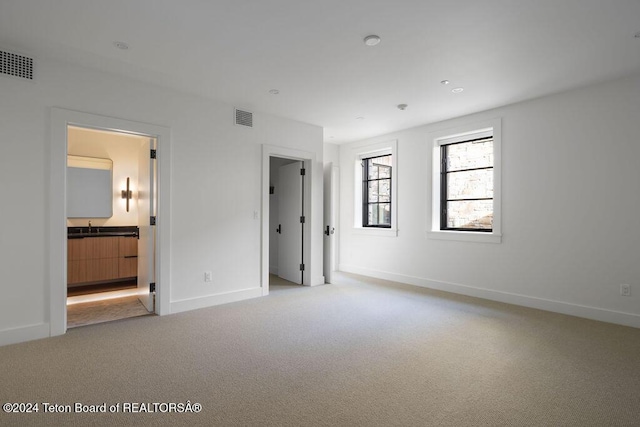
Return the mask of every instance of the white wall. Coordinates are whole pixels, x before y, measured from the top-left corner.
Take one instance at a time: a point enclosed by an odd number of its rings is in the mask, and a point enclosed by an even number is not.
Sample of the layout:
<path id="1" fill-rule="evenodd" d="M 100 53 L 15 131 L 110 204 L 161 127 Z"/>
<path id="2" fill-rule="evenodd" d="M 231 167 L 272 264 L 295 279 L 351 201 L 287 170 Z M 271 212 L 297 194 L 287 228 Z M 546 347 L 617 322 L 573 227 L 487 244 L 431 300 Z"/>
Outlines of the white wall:
<path id="1" fill-rule="evenodd" d="M 49 197 L 59 197 L 48 194 L 50 129 L 49 117 L 52 106 L 170 127 L 172 152 L 158 155 L 172 155 L 171 187 L 172 191 L 171 222 L 171 292 L 172 312 L 231 300 L 243 290 L 260 288 L 260 221 L 254 218 L 254 211 L 261 212 L 261 144 L 294 148 L 316 153 L 317 162 L 322 163 L 322 128 L 256 113 L 253 130 L 233 125 L 233 106 L 116 76 L 55 61 L 36 58 L 37 74 L 34 82 L 0 76 L 0 187 L 3 198 L 0 221 L 0 345 L 48 335 L 48 325 L 48 215 Z M 321 232 L 319 226 L 315 238 L 318 248 L 311 262 L 316 270 L 322 270 Z M 316 192 L 314 202 L 321 215 L 322 175 L 313 176 Z M 205 284 L 202 273 L 213 270 L 214 282 Z"/>
<path id="2" fill-rule="evenodd" d="M 326 167 L 329 163 L 333 163 L 335 166 L 339 166 L 339 160 L 340 146 L 335 144 L 328 143 L 324 143 L 323 147 L 324 157 L 325 171 Z"/>
<path id="3" fill-rule="evenodd" d="M 503 301 L 640 327 L 640 278 L 638 213 L 640 209 L 640 166 L 640 74 L 625 78 L 460 118 L 341 146 L 341 211 L 340 266 L 342 270 Z M 497 117 L 502 117 L 502 244 L 431 240 L 424 235 L 431 223 L 431 143 L 428 133 Z M 398 139 L 398 237 L 382 237 L 353 234 L 354 167 L 347 155 L 355 145 L 387 141 Z M 620 297 L 619 284 L 631 283 L 632 297 Z"/>
<path id="4" fill-rule="evenodd" d="M 138 226 L 137 200 L 136 193 L 138 177 L 138 156 L 142 142 L 149 139 L 145 137 L 107 132 L 98 132 L 94 130 L 71 127 L 68 131 L 68 154 L 71 155 L 112 159 L 113 201 L 113 215 L 109 218 L 67 218 L 67 226 L 87 226 L 90 219 L 93 226 Z M 130 203 L 130 210 L 126 212 L 126 201 L 121 198 L 121 191 L 126 188 L 126 178 L 130 177 L 130 187 L 134 196 Z"/>

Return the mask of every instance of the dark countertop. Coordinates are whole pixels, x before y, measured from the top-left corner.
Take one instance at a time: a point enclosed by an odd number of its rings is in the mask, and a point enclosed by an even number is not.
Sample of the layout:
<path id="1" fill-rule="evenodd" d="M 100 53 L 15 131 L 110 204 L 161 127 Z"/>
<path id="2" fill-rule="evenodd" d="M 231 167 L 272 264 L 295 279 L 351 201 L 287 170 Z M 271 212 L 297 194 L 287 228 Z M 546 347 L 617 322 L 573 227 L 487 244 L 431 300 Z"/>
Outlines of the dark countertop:
<path id="1" fill-rule="evenodd" d="M 90 238 L 101 237 L 126 236 L 124 237 L 139 237 L 139 228 L 136 226 L 97 226 L 93 227 L 68 227 L 68 239 Z"/>

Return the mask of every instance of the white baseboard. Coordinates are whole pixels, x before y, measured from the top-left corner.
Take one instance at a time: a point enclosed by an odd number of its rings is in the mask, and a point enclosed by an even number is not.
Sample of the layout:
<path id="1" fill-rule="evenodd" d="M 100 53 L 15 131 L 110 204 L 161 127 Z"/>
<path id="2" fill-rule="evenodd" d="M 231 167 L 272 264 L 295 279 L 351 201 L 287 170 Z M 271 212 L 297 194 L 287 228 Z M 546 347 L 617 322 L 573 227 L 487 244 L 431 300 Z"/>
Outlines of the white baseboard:
<path id="1" fill-rule="evenodd" d="M 312 286 L 324 285 L 325 284 L 325 280 L 324 276 L 318 276 L 313 278 L 312 279 L 311 287 Z"/>
<path id="2" fill-rule="evenodd" d="M 0 331 L 0 346 L 1 346 L 50 337 L 50 327 L 49 323 L 40 323 L 42 324 L 32 325 L 4 330 Z"/>
<path id="3" fill-rule="evenodd" d="M 367 276 L 422 287 L 491 300 L 521 306 L 606 322 L 640 328 L 640 315 L 569 303 L 545 299 L 523 295 L 452 283 L 431 280 L 417 277 L 341 264 L 339 267 L 339 271 Z"/>
<path id="4" fill-rule="evenodd" d="M 248 289 L 195 298 L 175 301 L 171 301 L 171 313 L 176 313 L 213 306 L 259 297 L 263 296 L 263 291 L 261 287 L 257 287 Z"/>

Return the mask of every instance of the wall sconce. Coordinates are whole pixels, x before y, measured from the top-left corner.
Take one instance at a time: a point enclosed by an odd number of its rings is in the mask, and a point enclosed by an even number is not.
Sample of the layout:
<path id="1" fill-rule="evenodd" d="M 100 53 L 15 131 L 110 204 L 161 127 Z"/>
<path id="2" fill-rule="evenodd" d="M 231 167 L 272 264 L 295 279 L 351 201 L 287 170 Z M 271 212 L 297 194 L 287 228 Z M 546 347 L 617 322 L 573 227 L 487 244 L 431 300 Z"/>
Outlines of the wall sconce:
<path id="1" fill-rule="evenodd" d="M 126 199 L 126 211 L 129 212 L 129 204 L 130 200 L 132 197 L 132 192 L 130 189 L 130 179 L 131 178 L 127 177 L 126 184 L 126 190 L 122 190 L 122 199 Z"/>

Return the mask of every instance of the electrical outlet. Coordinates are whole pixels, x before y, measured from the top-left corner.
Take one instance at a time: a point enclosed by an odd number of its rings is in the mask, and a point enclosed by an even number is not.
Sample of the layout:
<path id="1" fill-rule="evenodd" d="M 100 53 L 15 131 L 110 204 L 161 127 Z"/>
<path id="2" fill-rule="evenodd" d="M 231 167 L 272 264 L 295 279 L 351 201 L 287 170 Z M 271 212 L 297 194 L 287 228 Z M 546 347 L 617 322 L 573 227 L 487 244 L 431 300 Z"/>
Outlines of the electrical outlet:
<path id="1" fill-rule="evenodd" d="M 210 271 L 206 271 L 204 274 L 204 281 L 207 282 L 212 282 L 212 272 Z"/>
<path id="2" fill-rule="evenodd" d="M 628 284 L 621 284 L 620 287 L 620 294 L 623 296 L 631 296 L 631 292 L 630 285 Z"/>

